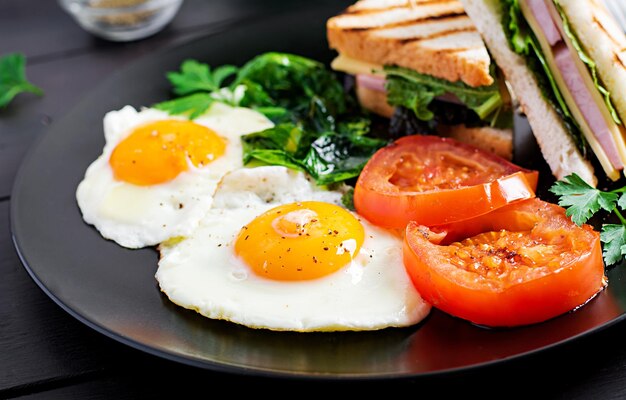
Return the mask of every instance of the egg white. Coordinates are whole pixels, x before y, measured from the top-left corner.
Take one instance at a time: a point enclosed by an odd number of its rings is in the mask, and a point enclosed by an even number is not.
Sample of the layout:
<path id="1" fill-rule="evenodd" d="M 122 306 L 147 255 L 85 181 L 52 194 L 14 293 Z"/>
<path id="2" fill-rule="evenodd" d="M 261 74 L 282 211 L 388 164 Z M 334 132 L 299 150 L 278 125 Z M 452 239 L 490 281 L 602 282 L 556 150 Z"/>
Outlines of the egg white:
<path id="1" fill-rule="evenodd" d="M 212 197 L 218 182 L 224 174 L 242 166 L 241 135 L 269 128 L 274 125 L 265 116 L 251 109 L 232 107 L 215 102 L 208 111 L 193 121 L 211 129 L 227 141 L 226 150 L 221 157 L 202 167 L 196 167 L 189 163 L 189 169 L 181 173 L 172 181 L 150 186 L 140 186 L 116 180 L 108 160 L 115 147 L 139 125 L 165 119 L 185 119 L 159 110 L 147 108 L 139 111 L 130 106 L 105 114 L 104 121 L 105 146 L 102 154 L 88 168 L 84 178 L 78 186 L 76 196 L 84 221 L 95 226 L 102 236 L 128 248 L 137 248 L 154 245 L 171 238 L 190 235 L 211 206 Z"/>
<path id="2" fill-rule="evenodd" d="M 264 212 L 278 205 L 297 201 L 314 200 L 341 205 L 341 192 L 320 190 L 302 174 L 282 167 L 259 167 L 252 169 L 242 169 L 227 174 L 216 192 L 213 207 L 201 221 L 197 230 L 188 239 L 172 244 L 162 244 L 159 248 L 161 255 L 156 277 L 161 289 L 174 303 L 210 318 L 227 320 L 253 328 L 307 332 L 319 331 L 369 330 L 413 325 L 422 320 L 430 311 L 430 306 L 423 301 L 413 286 L 403 266 L 401 239 L 394 234 L 374 226 L 359 218 L 365 229 L 365 241 L 350 265 L 322 278 L 303 281 L 279 281 L 257 276 L 233 251 L 234 241 L 242 227 Z"/>

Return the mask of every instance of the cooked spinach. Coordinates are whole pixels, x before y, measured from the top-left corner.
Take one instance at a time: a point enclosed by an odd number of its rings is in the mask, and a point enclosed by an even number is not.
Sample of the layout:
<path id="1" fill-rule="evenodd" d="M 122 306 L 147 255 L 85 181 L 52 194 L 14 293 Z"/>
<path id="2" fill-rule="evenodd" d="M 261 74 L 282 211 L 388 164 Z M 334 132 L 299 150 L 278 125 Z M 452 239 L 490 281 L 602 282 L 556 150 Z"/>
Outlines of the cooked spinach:
<path id="1" fill-rule="evenodd" d="M 247 164 L 254 161 L 274 165 L 280 165 L 308 172 L 321 186 L 357 177 L 366 162 L 377 149 L 385 145 L 388 141 L 365 136 L 370 132 L 370 119 L 360 108 L 354 96 L 345 90 L 338 78 L 321 63 L 298 55 L 271 52 L 257 56 L 238 69 L 232 66 L 220 67 L 212 71 L 208 66 L 197 62 L 185 61 L 180 73 L 169 73 L 168 77 L 174 88 L 174 93 L 187 96 L 160 103 L 155 106 L 174 114 L 183 114 L 193 118 L 199 116 L 215 101 L 221 101 L 231 105 L 253 108 L 265 115 L 276 124 L 273 128 L 243 136 L 243 162 Z M 225 81 L 236 73 L 229 85 L 222 87 Z"/>
<path id="2" fill-rule="evenodd" d="M 303 161 L 307 170 L 316 180 L 320 184 L 328 184 L 346 180 L 358 176 L 360 172 L 376 150 L 385 145 L 387 141 L 349 133 L 343 133 L 327 132 L 318 137 L 311 145 L 309 151 Z"/>
<path id="3" fill-rule="evenodd" d="M 322 63 L 296 55 L 281 53 L 266 53 L 256 57 L 247 63 L 241 68 L 233 85 L 246 85 L 246 91 L 239 105 L 249 107 L 277 107 L 290 111 L 281 117 L 281 123 L 288 117 L 294 122 L 305 123 L 307 128 L 319 131 L 332 130 L 336 129 L 336 117 L 346 113 L 348 104 L 342 85 L 332 72 L 328 71 Z"/>

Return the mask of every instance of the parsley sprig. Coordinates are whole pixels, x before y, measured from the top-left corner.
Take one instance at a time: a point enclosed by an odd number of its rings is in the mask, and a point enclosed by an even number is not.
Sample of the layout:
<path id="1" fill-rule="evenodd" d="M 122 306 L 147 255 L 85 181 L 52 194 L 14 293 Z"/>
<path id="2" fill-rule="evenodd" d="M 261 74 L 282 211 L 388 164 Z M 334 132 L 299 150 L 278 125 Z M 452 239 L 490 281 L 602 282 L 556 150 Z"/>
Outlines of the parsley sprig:
<path id="1" fill-rule="evenodd" d="M 621 211 L 626 210 L 626 187 L 605 191 L 592 187 L 576 174 L 574 173 L 557 182 L 550 188 L 551 192 L 559 196 L 559 205 L 566 207 L 566 215 L 570 217 L 574 223 L 581 225 L 585 223 L 598 212 L 603 210 L 616 216 L 621 224 L 602 224 L 600 240 L 603 244 L 603 255 L 606 266 L 620 262 L 626 254 L 626 219 Z"/>
<path id="2" fill-rule="evenodd" d="M 19 53 L 13 53 L 0 57 L 0 108 L 5 107 L 17 94 L 25 92 L 30 92 L 41 96 L 44 92 L 38 87 L 30 83 L 27 79 L 25 73 L 25 69 L 26 59 L 24 55 Z"/>
<path id="3" fill-rule="evenodd" d="M 231 65 L 224 65 L 219 67 L 212 71 L 209 65 L 191 59 L 183 62 L 180 72 L 171 72 L 167 73 L 168 80 L 172 83 L 174 92 L 178 95 L 185 95 L 200 91 L 204 91 L 211 92 L 219 90 L 222 86 L 223 82 L 229 77 L 237 73 L 238 68 Z"/>
<path id="4" fill-rule="evenodd" d="M 182 97 L 156 104 L 155 108 L 165 111 L 171 114 L 187 114 L 190 119 L 194 119 L 204 113 L 211 105 L 214 101 L 221 101 L 235 106 L 234 94 L 227 88 L 222 87 L 226 80 L 238 72 L 238 68 L 231 65 L 224 65 L 216 68 L 212 71 L 209 65 L 197 61 L 190 58 L 182 63 L 180 72 L 168 72 L 167 77 L 173 87 L 174 93 Z"/>

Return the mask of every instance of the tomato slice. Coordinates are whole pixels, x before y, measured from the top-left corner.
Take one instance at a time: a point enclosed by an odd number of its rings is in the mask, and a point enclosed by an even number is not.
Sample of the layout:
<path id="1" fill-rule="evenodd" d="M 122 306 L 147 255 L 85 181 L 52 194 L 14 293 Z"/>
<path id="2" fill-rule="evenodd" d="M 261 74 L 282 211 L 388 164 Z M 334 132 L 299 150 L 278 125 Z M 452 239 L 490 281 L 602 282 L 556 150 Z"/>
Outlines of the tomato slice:
<path id="1" fill-rule="evenodd" d="M 354 204 L 358 213 L 377 225 L 389 228 L 404 228 L 410 220 L 428 226 L 459 221 L 483 214 L 515 201 L 534 197 L 538 176 L 538 172 L 521 168 L 496 155 L 456 141 L 452 139 L 433 136 L 414 135 L 402 138 L 375 153 L 363 169 L 356 183 L 354 194 Z"/>
<path id="2" fill-rule="evenodd" d="M 482 216 L 460 223 L 431 228 L 415 223 L 408 224 L 404 242 L 404 264 L 416 288 L 428 303 L 452 315 L 486 326 L 515 326 L 541 322 L 583 305 L 606 286 L 599 234 L 590 225 L 577 226 L 566 216 L 563 207 L 534 198 L 509 205 Z"/>

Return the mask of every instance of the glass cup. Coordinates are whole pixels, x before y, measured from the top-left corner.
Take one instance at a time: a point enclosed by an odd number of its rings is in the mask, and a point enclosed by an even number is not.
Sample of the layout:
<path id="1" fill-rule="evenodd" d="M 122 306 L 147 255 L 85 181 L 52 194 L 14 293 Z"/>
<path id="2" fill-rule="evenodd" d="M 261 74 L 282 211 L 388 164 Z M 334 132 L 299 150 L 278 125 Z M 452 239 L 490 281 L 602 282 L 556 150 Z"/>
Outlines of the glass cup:
<path id="1" fill-rule="evenodd" d="M 92 34 L 105 39 L 115 41 L 130 41 L 145 38 L 158 32 L 173 19 L 184 0 L 58 0 L 63 9 L 73 16 L 79 25 Z"/>

